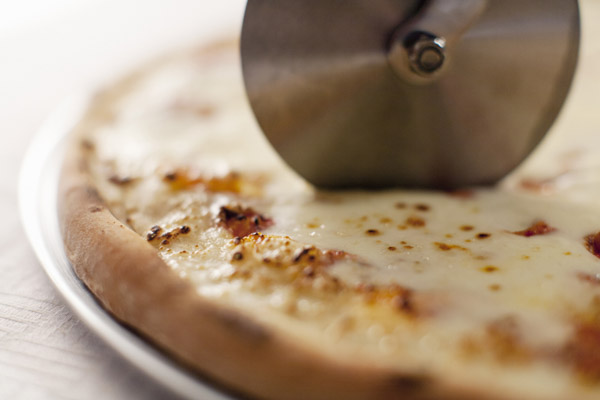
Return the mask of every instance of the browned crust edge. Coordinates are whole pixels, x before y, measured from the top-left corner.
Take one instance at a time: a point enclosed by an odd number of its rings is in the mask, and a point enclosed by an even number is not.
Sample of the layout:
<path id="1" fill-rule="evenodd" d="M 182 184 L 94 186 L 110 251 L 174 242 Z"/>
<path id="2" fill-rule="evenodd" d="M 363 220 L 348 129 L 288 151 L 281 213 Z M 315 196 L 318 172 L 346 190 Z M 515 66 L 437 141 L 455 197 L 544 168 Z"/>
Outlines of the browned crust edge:
<path id="1" fill-rule="evenodd" d="M 114 217 L 95 189 L 87 167 L 86 152 L 74 135 L 63 164 L 58 195 L 60 224 L 67 255 L 76 273 L 107 311 L 192 369 L 242 393 L 266 399 L 402 399 L 410 400 L 459 399 L 502 399 L 464 382 L 447 382 L 418 374 L 409 374 L 364 364 L 362 359 L 350 365 L 315 352 L 260 324 L 232 309 L 200 297 L 190 283 L 178 277 L 145 240 Z M 94 116 L 93 106 L 87 118 L 92 121 L 104 118 L 101 105 Z M 104 94 L 103 102 L 110 101 L 115 93 Z"/>

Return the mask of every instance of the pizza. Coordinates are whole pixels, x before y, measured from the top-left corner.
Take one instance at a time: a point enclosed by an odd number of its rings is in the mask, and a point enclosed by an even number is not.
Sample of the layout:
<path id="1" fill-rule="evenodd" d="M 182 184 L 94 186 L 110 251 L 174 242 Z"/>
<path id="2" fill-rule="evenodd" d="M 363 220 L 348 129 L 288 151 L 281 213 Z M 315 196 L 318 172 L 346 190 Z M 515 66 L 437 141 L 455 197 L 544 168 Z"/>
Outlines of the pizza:
<path id="1" fill-rule="evenodd" d="M 61 177 L 59 213 L 66 251 L 75 271 L 108 312 L 188 368 L 241 395 L 269 399 L 437 399 L 560 400 L 600 398 L 600 201 L 596 145 L 600 139 L 590 128 L 551 137 L 526 165 L 495 187 L 441 192 L 394 189 L 381 191 L 320 191 L 302 180 L 281 161 L 263 137 L 245 100 L 236 43 L 225 42 L 171 56 L 127 77 L 97 94 L 72 136 Z"/>

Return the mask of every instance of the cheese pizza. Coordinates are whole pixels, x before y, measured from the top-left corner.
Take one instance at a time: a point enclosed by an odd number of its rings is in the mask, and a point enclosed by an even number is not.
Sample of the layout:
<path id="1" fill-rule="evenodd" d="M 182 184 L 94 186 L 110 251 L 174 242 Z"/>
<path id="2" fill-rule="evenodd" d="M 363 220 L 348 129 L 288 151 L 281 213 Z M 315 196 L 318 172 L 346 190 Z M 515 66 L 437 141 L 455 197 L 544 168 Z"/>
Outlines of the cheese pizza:
<path id="1" fill-rule="evenodd" d="M 189 368 L 240 394 L 269 399 L 585 399 L 600 399 L 600 184 L 594 174 L 600 172 L 592 129 L 552 136 L 527 164 L 497 187 L 444 192 L 407 190 L 363 191 L 322 191 L 310 186 L 284 165 L 261 135 L 244 96 L 236 43 L 223 43 L 166 58 L 99 93 L 73 135 L 63 170 L 60 191 L 60 216 L 66 251 L 79 277 L 110 313 Z"/>

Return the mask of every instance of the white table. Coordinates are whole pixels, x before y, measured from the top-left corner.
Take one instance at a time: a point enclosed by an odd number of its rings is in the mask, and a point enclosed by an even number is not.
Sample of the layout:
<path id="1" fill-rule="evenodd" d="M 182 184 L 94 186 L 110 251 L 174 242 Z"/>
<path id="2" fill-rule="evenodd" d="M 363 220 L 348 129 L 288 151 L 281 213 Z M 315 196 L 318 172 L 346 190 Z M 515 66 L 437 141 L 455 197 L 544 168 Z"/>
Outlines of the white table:
<path id="1" fill-rule="evenodd" d="M 17 211 L 17 182 L 21 160 L 31 138 L 59 101 L 74 92 L 99 86 L 148 59 L 175 48 L 189 46 L 226 32 L 233 32 L 240 23 L 244 5 L 244 0 L 211 1 L 207 0 L 21 0 L 0 2 L 0 217 L 3 222 L 0 238 L 0 399 L 163 399 L 175 397 L 144 376 L 103 343 L 74 316 L 50 283 L 35 257 L 25 237 Z"/>

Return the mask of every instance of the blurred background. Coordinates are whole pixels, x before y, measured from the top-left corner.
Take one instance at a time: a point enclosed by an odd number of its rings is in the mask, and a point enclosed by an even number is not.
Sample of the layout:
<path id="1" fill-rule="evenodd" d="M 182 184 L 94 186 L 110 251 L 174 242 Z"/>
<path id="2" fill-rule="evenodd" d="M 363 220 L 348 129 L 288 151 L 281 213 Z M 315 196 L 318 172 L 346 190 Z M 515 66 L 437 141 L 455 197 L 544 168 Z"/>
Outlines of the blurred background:
<path id="1" fill-rule="evenodd" d="M 219 35 L 237 33 L 243 14 L 244 0 L 209 1 L 202 0 L 20 0 L 0 2 L 0 130 L 5 148 L 15 148 L 25 144 L 21 137 L 33 132 L 55 103 L 76 90 L 83 90 L 110 80 L 120 73 L 169 49 L 189 46 Z"/>

